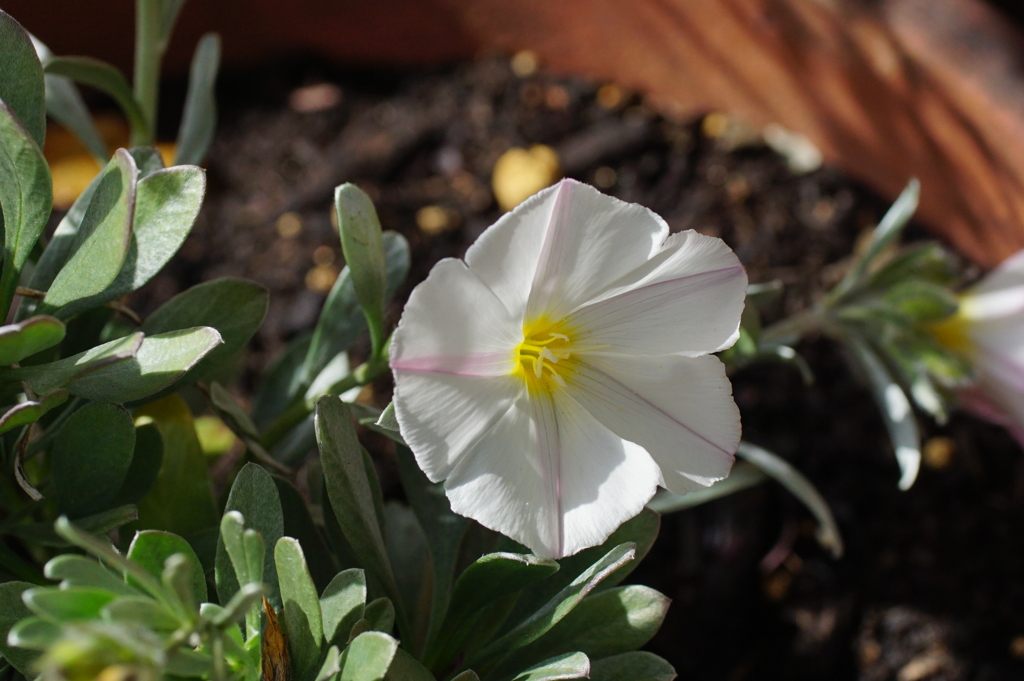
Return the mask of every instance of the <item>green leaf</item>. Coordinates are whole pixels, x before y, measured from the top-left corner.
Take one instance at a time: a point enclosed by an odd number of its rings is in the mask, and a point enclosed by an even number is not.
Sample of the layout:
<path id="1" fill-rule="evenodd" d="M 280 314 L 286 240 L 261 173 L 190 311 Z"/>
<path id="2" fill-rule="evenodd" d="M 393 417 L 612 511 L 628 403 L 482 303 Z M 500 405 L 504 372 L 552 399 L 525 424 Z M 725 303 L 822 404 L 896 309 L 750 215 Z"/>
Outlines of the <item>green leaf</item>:
<path id="1" fill-rule="evenodd" d="M 245 584 L 262 581 L 265 557 L 265 546 L 261 537 L 256 530 L 246 529 L 244 517 L 237 511 L 227 511 L 222 518 L 219 535 L 223 542 L 224 549 L 227 555 L 237 583 Z"/>
<path id="2" fill-rule="evenodd" d="M 402 648 L 398 648 L 385 677 L 386 681 L 436 681 L 435 676 L 413 656 Z"/>
<path id="3" fill-rule="evenodd" d="M 467 670 L 455 676 L 450 681 L 480 681 L 479 676 L 472 670 Z"/>
<path id="4" fill-rule="evenodd" d="M 648 504 L 648 508 L 663 515 L 680 511 L 707 503 L 743 490 L 761 483 L 768 479 L 768 475 L 759 468 L 745 462 L 737 462 L 728 476 L 708 487 L 681 495 L 673 494 L 661 489 Z"/>
<path id="5" fill-rule="evenodd" d="M 559 569 L 557 573 L 525 590 L 518 600 L 505 625 L 505 630 L 533 614 L 592 565 L 613 549 L 626 542 L 635 544 L 636 560 L 624 562 L 619 569 L 603 581 L 601 589 L 617 585 L 630 574 L 649 552 L 660 530 L 660 516 L 646 507 L 642 512 L 622 525 L 600 546 L 587 549 L 559 561 Z"/>
<path id="6" fill-rule="evenodd" d="M 296 387 L 296 392 L 304 389 L 337 354 L 346 350 L 355 342 L 366 327 L 366 320 L 358 302 L 351 269 L 346 266 L 341 272 L 325 302 L 312 337 L 303 368 L 302 384 Z M 385 252 L 387 279 L 385 298 L 389 299 L 405 279 L 411 266 L 408 242 L 399 233 L 387 232 L 382 235 Z"/>
<path id="7" fill-rule="evenodd" d="M 137 333 L 95 347 L 87 351 L 50 363 L 13 369 L 6 372 L 4 378 L 25 381 L 36 393 L 46 394 L 100 370 L 132 359 L 140 349 L 144 338 L 143 334 Z"/>
<path id="8" fill-rule="evenodd" d="M 95 295 L 79 299 L 65 306 L 60 313 L 65 316 L 118 299 L 142 287 L 165 266 L 179 249 L 195 223 L 204 198 L 206 184 L 204 170 L 193 166 L 179 166 L 174 168 L 154 170 L 137 183 L 131 240 L 122 264 L 114 280 L 105 288 Z M 154 156 L 159 163 L 160 157 L 158 153 Z"/>
<path id="9" fill-rule="evenodd" d="M 382 597 L 367 603 L 363 611 L 363 616 L 361 620 L 365 625 L 365 629 L 378 631 L 390 634 L 394 628 L 396 616 L 395 606 L 390 598 Z"/>
<path id="10" fill-rule="evenodd" d="M 9 643 L 9 633 L 18 622 L 28 617 L 32 614 L 22 600 L 22 593 L 36 585 L 25 582 L 13 581 L 0 584 L 0 655 L 16 669 L 28 678 L 34 678 L 33 664 L 38 656 L 36 653 L 20 649 Z"/>
<path id="11" fill-rule="evenodd" d="M 871 276 L 869 284 L 873 290 L 885 290 L 898 283 L 910 280 L 921 280 L 944 286 L 950 286 L 957 280 L 958 269 L 949 252 L 935 241 L 905 247 L 892 259 Z"/>
<path id="12" fill-rule="evenodd" d="M 72 414 L 57 433 L 52 454 L 53 480 L 61 510 L 74 519 L 103 510 L 115 497 L 121 488 L 130 465 L 135 445 L 135 429 L 132 418 L 124 408 L 108 404 L 88 404 Z"/>
<path id="13" fill-rule="evenodd" d="M 591 666 L 590 681 L 636 681 L 640 679 L 647 681 L 674 681 L 677 675 L 675 670 L 668 662 L 654 654 L 644 651 L 634 651 L 593 661 Z"/>
<path id="14" fill-rule="evenodd" d="M 885 303 L 914 321 L 923 322 L 937 321 L 955 313 L 959 306 L 957 298 L 949 288 L 918 280 L 909 280 L 894 285 L 884 292 L 883 299 Z"/>
<path id="15" fill-rule="evenodd" d="M 390 430 L 399 433 L 400 429 L 395 412 L 394 402 L 390 402 L 387 406 L 381 413 L 375 423 L 378 427 L 386 430 Z"/>
<path id="16" fill-rule="evenodd" d="M 169 633 L 175 630 L 180 626 L 180 622 L 162 606 L 152 599 L 140 596 L 118 597 L 104 606 L 101 611 L 102 617 L 109 621 L 114 621 L 141 626 L 163 632 Z"/>
<path id="17" fill-rule="evenodd" d="M 307 333 L 291 341 L 263 375 L 254 398 L 251 414 L 254 422 L 261 431 L 266 429 L 285 409 L 304 387 L 303 383 L 305 374 L 304 364 L 310 345 L 310 337 Z"/>
<path id="18" fill-rule="evenodd" d="M 138 146 L 132 147 L 128 150 L 134 159 L 139 170 L 139 181 L 165 168 L 162 155 L 158 148 L 151 146 Z"/>
<path id="19" fill-rule="evenodd" d="M 803 503 L 814 515 L 818 523 L 817 539 L 821 545 L 832 553 L 833 557 L 838 558 L 843 555 L 844 547 L 839 528 L 827 503 L 821 496 L 810 481 L 784 459 L 762 448 L 746 442 L 741 442 L 737 452 L 738 456 L 754 465 L 781 484 Z"/>
<path id="20" fill-rule="evenodd" d="M 40 397 L 39 399 L 22 402 L 12 407 L 0 417 L 0 434 L 19 427 L 38 421 L 41 417 L 54 408 L 64 403 L 70 394 L 65 390 L 59 389 Z"/>
<path id="21" fill-rule="evenodd" d="M 446 668 L 483 624 L 479 618 L 491 614 L 489 607 L 533 584 L 548 578 L 559 570 L 558 562 L 547 559 L 541 559 L 529 554 L 493 553 L 480 558 L 465 569 L 456 581 L 452 591 L 450 604 L 441 626 L 435 629 L 423 659 L 433 669 Z"/>
<path id="22" fill-rule="evenodd" d="M 135 100 L 130 86 L 121 73 L 113 66 L 99 60 L 87 57 L 55 57 L 47 62 L 44 73 L 66 77 L 81 84 L 96 88 L 112 97 L 126 116 L 133 132 L 133 137 L 144 139 L 149 136 L 149 127 L 141 109 Z"/>
<path id="23" fill-rule="evenodd" d="M 96 127 L 83 98 L 74 82 L 66 77 L 49 74 L 44 76 L 46 114 L 78 138 L 95 157 L 101 165 L 106 164 L 110 157 L 109 150 Z M 44 64 L 54 57 L 48 47 L 33 36 L 33 42 L 38 58 Z"/>
<path id="24" fill-rule="evenodd" d="M 875 400 L 881 412 L 892 442 L 901 473 L 899 488 L 904 491 L 911 487 L 917 476 L 921 462 L 920 437 L 915 415 L 909 401 L 900 385 L 893 379 L 882 362 L 867 342 L 853 334 L 845 334 L 844 340 L 864 372 L 871 386 Z"/>
<path id="25" fill-rule="evenodd" d="M 75 526 L 80 530 L 91 535 L 104 535 L 125 525 L 137 519 L 138 515 L 136 506 L 129 504 L 119 506 L 91 515 L 75 519 Z M 10 533 L 38 545 L 65 548 L 71 545 L 68 540 L 55 531 L 53 524 L 46 522 L 13 526 Z"/>
<path id="26" fill-rule="evenodd" d="M 0 318 L 5 319 L 24 265 L 44 228 L 52 210 L 52 183 L 48 167 L 39 145 L 31 137 L 4 102 L 0 100 L 0 175 L 5 179 L 0 184 L 0 206 L 4 231 L 4 267 L 0 282 Z M 0 35 L 4 32 L 4 22 L 0 20 Z"/>
<path id="27" fill-rule="evenodd" d="M 379 356 L 383 349 L 384 340 L 383 317 L 386 281 L 386 262 L 381 226 L 372 201 L 367 194 L 353 184 L 347 183 L 335 188 L 335 205 L 344 256 L 351 275 L 356 297 L 360 304 L 369 326 L 374 356 Z"/>
<path id="28" fill-rule="evenodd" d="M 127 151 L 119 149 L 103 172 L 79 227 L 70 246 L 71 255 L 54 279 L 38 309 L 44 313 L 51 313 L 59 317 L 67 317 L 61 309 L 71 303 L 100 293 L 112 283 L 123 266 L 131 241 L 133 207 L 135 203 L 138 171 L 134 160 Z"/>
<path id="29" fill-rule="evenodd" d="M 512 681 L 558 681 L 566 679 L 589 678 L 591 666 L 587 656 L 581 652 L 575 653 L 569 653 L 547 660 L 520 673 L 514 677 Z"/>
<path id="30" fill-rule="evenodd" d="M 881 253 L 898 239 L 902 231 L 913 215 L 918 205 L 920 190 L 920 185 L 917 179 L 911 179 L 907 186 L 880 221 L 864 254 L 859 257 L 830 296 L 836 298 L 864 283 L 869 269 Z"/>
<path id="31" fill-rule="evenodd" d="M 103 606 L 114 599 L 115 595 L 106 590 L 87 587 L 70 587 L 62 590 L 50 587 L 28 589 L 22 596 L 27 607 L 38 616 L 54 622 L 66 622 L 97 619 Z"/>
<path id="32" fill-rule="evenodd" d="M 429 631 L 431 635 L 437 632 L 448 606 L 449 598 L 455 575 L 458 550 L 469 523 L 468 519 L 453 513 L 442 484 L 431 483 L 419 467 L 411 451 L 406 446 L 398 445 L 396 451 L 399 476 L 409 502 L 426 536 L 433 564 L 433 590 Z M 382 420 L 389 411 L 385 410 Z"/>
<path id="33" fill-rule="evenodd" d="M 324 591 L 319 600 L 323 623 L 323 634 L 328 644 L 345 646 L 349 633 L 356 622 L 362 618 L 367 592 L 363 570 L 354 568 L 339 572 Z"/>
<path id="34" fill-rule="evenodd" d="M 122 403 L 140 400 L 153 395 L 180 380 L 205 357 L 223 342 L 216 329 L 207 326 L 153 335 L 146 337 L 134 357 L 99 369 L 67 385 L 67 389 L 73 394 L 93 401 Z"/>
<path id="35" fill-rule="evenodd" d="M 239 511 L 244 518 L 246 527 L 258 531 L 265 546 L 263 580 L 268 589 L 267 599 L 278 608 L 281 604 L 274 554 L 274 548 L 283 535 L 283 515 L 277 490 L 271 475 L 258 465 L 249 462 L 240 471 L 235 479 L 228 497 L 225 511 Z M 220 602 L 227 603 L 240 586 L 225 547 L 223 537 L 218 541 L 216 557 L 216 584 Z"/>
<path id="36" fill-rule="evenodd" d="M 420 650 L 426 641 L 430 612 L 430 599 L 424 597 L 429 591 L 433 575 L 432 562 L 429 555 L 426 537 L 414 513 L 408 506 L 397 501 L 389 501 L 384 508 L 385 530 L 384 534 L 389 560 L 401 598 L 402 606 L 408 614 L 414 637 L 404 642 L 412 649 Z"/>
<path id="37" fill-rule="evenodd" d="M 46 129 L 43 69 L 30 37 L 17 21 L 5 12 L 0 11 L 0 61 L 3 65 L 4 78 L 0 80 L 0 98 L 11 110 L 39 148 L 43 147 Z"/>
<path id="38" fill-rule="evenodd" d="M 283 606 L 283 626 L 295 671 L 301 679 L 313 672 L 319 660 L 320 648 L 324 641 L 322 615 L 316 590 L 311 577 L 300 545 L 294 538 L 282 537 L 275 545 L 275 559 Z"/>
<path id="39" fill-rule="evenodd" d="M 21 322 L 0 327 L 0 365 L 11 365 L 39 352 L 56 345 L 64 338 L 66 331 L 65 325 L 60 321 L 50 316 L 36 316 Z"/>
<path id="40" fill-rule="evenodd" d="M 29 617 L 17 623 L 11 630 L 5 642 L 18 648 L 42 652 L 47 649 L 60 638 L 62 630 L 60 626 L 50 621 L 37 617 Z M 11 650 L 12 653 L 22 652 Z"/>
<path id="41" fill-rule="evenodd" d="M 151 422 L 158 428 L 162 442 L 162 459 L 155 483 L 139 505 L 139 529 L 158 529 L 184 536 L 192 536 L 217 524 L 217 516 L 205 457 L 195 432 L 192 414 L 184 400 L 179 395 L 171 395 L 145 405 L 134 412 L 140 424 Z"/>
<path id="42" fill-rule="evenodd" d="M 638 649 L 645 644 L 657 633 L 667 612 L 670 600 L 655 590 L 638 584 L 606 590 L 587 597 L 570 613 L 541 638 L 517 652 L 513 660 L 516 665 L 532 664 L 559 654 L 577 651 L 584 653 L 592 660 Z M 514 670 L 505 665 L 504 669 L 510 673 Z"/>
<path id="43" fill-rule="evenodd" d="M 332 681 L 341 672 L 341 652 L 337 646 L 331 645 L 327 651 L 324 662 L 315 677 L 315 681 Z"/>
<path id="44" fill-rule="evenodd" d="M 529 644 L 538 639 L 549 631 L 574 609 L 603 581 L 617 571 L 622 566 L 635 559 L 636 547 L 631 543 L 624 543 L 614 548 L 575 579 L 551 599 L 510 631 L 492 642 L 475 656 L 475 660 L 485 660 L 489 658 L 503 658 L 513 651 Z M 472 661 L 468 666 L 477 667 Z"/>
<path id="45" fill-rule="evenodd" d="M 345 538 L 356 553 L 370 577 L 379 583 L 393 600 L 397 600 L 398 591 L 388 559 L 364 458 L 364 451 L 357 439 L 347 406 L 337 396 L 325 396 L 317 402 L 315 424 L 322 465 L 329 499 Z"/>
<path id="46" fill-rule="evenodd" d="M 342 668 L 340 681 L 382 681 L 396 654 L 398 647 L 398 642 L 390 636 L 380 632 L 373 631 L 363 633 L 356 637 L 343 652 L 341 664 Z"/>
<path id="47" fill-rule="evenodd" d="M 135 448 L 130 466 L 125 476 L 124 482 L 117 498 L 117 503 L 128 504 L 138 504 L 143 500 L 155 484 L 159 474 L 163 459 L 163 440 L 158 427 L 151 423 L 136 427 Z"/>
<path id="48" fill-rule="evenodd" d="M 239 432 L 258 440 L 260 435 L 248 415 L 225 388 L 216 382 L 212 382 L 209 391 L 211 404 L 222 420 L 235 432 Z"/>
<path id="49" fill-rule="evenodd" d="M 108 591 L 116 595 L 133 596 L 138 596 L 140 592 L 125 582 L 122 576 L 115 573 L 96 560 L 75 554 L 62 554 L 50 560 L 44 568 L 44 574 L 49 579 L 61 582 L 61 588 L 67 588 L 72 586 L 83 587 L 90 587 Z"/>
<path id="50" fill-rule="evenodd" d="M 167 559 L 176 554 L 183 556 L 190 567 L 191 589 L 200 602 L 207 600 L 207 588 L 202 566 L 192 547 L 185 539 L 172 533 L 155 530 L 144 530 L 136 534 L 129 548 L 127 557 L 159 580 L 162 577 Z"/>
<path id="51" fill-rule="evenodd" d="M 178 133 L 175 165 L 199 164 L 205 156 L 213 137 L 216 124 L 216 107 L 214 89 L 220 61 L 220 39 L 215 33 L 207 33 L 199 41 L 191 65 L 189 82 L 181 126 Z"/>
<path id="52" fill-rule="evenodd" d="M 180 383 L 188 383 L 203 379 L 246 345 L 261 324 L 268 308 L 269 294 L 266 288 L 254 282 L 242 279 L 227 277 L 194 286 L 171 299 L 150 316 L 142 326 L 142 330 L 148 334 L 158 333 L 198 326 L 212 327 L 218 331 L 224 343 L 207 356 L 182 379 Z"/>
<path id="53" fill-rule="evenodd" d="M 306 503 L 299 491 L 288 481 L 276 476 L 274 480 L 280 498 L 284 520 L 284 536 L 292 537 L 298 540 L 303 548 L 309 570 L 318 591 L 326 587 L 338 572 L 338 566 L 320 529 L 313 521 Z"/>

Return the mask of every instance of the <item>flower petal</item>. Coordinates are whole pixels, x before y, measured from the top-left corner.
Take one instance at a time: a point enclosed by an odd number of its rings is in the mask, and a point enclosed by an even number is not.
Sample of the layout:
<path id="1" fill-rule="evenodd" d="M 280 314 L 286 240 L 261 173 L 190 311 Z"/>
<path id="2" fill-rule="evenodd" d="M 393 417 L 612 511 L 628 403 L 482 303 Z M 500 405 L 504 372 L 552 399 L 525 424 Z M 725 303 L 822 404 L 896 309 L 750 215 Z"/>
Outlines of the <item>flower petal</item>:
<path id="1" fill-rule="evenodd" d="M 480 377 L 441 373 L 395 370 L 395 391 L 394 400 L 396 415 L 403 437 L 415 454 L 418 464 L 432 482 L 438 482 L 448 477 L 469 448 L 473 447 L 484 433 L 488 432 L 525 391 L 523 382 L 515 377 Z"/>
<path id="2" fill-rule="evenodd" d="M 594 298 L 615 281 L 643 264 L 658 250 L 668 234 L 668 225 L 657 215 L 643 206 L 627 203 L 601 193 L 589 186 L 572 180 L 562 180 L 551 197 L 552 206 L 538 265 L 532 282 L 525 319 L 533 319 L 543 316 L 553 319 L 560 319 L 580 305 Z"/>
<path id="3" fill-rule="evenodd" d="M 1024 313 L 1024 249 L 1005 260 L 962 296 L 959 314 L 964 318 L 973 321 L 989 320 Z"/>
<path id="4" fill-rule="evenodd" d="M 408 301 L 390 347 L 391 367 L 398 371 L 428 371 L 474 376 L 506 376 L 515 368 L 515 348 L 522 338 L 520 322 L 512 317 L 489 289 L 460 260 L 448 259 L 440 262 L 432 269 L 427 279 L 415 288 Z"/>
<path id="5" fill-rule="evenodd" d="M 621 523 L 637 514 L 654 493 L 660 478 L 657 466 L 642 448 L 624 441 L 592 418 L 587 411 L 563 394 L 553 399 L 521 397 L 467 455 L 444 484 L 453 510 L 526 545 L 538 556 L 559 558 L 604 541 Z"/>
<path id="6" fill-rule="evenodd" d="M 594 356 L 578 363 L 568 385 L 572 396 L 599 421 L 620 437 L 642 446 L 660 467 L 665 487 L 677 494 L 708 486 L 728 475 L 740 437 L 740 420 L 723 364 L 715 356 L 608 357 Z"/>
<path id="7" fill-rule="evenodd" d="M 693 357 L 731 347 L 737 337 L 747 284 L 746 272 L 736 256 L 721 240 L 690 231 L 674 235 L 667 240 L 665 247 L 646 264 L 618 282 L 600 298 L 581 307 L 567 317 L 567 326 L 577 328 L 573 341 L 600 353 L 635 355 L 681 354 Z"/>

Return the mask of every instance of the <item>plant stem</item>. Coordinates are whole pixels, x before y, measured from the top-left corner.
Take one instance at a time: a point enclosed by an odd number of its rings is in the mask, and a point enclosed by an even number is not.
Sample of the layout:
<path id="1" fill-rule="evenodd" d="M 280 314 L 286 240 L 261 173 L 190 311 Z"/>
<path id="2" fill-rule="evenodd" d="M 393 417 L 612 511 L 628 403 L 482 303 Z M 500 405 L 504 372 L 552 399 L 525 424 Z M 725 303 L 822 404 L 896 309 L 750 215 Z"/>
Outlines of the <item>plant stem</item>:
<path id="1" fill-rule="evenodd" d="M 134 97 L 141 108 L 148 130 L 132 130 L 132 145 L 137 146 L 149 146 L 155 141 L 159 87 L 160 66 L 164 49 L 164 38 L 161 34 L 161 3 L 157 0 L 136 0 L 136 33 L 134 79 Z"/>
<path id="2" fill-rule="evenodd" d="M 371 382 L 388 370 L 389 364 L 386 356 L 371 359 L 359 366 L 349 374 L 333 385 L 320 395 L 299 397 L 288 406 L 269 427 L 262 437 L 264 447 L 269 450 L 281 441 L 291 430 L 305 419 L 314 410 L 316 400 L 324 394 L 341 394 L 353 388 L 363 386 Z"/>

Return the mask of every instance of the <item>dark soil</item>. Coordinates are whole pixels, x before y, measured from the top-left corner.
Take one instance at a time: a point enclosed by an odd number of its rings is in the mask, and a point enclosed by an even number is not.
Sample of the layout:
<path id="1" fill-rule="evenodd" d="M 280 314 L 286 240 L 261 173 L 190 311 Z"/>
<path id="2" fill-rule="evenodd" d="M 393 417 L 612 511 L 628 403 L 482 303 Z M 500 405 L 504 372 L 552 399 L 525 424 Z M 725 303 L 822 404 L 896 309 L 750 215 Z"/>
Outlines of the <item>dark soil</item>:
<path id="1" fill-rule="evenodd" d="M 693 229 L 724 238 L 738 253 L 754 282 L 781 279 L 788 287 L 776 315 L 801 309 L 836 279 L 858 236 L 881 216 L 886 204 L 864 187 L 829 167 L 799 176 L 752 131 L 735 122 L 667 121 L 626 92 L 616 104 L 606 89 L 601 106 L 596 83 L 537 74 L 522 79 L 496 58 L 433 74 L 339 74 L 306 62 L 221 78 L 221 128 L 209 160 L 210 193 L 199 224 L 174 263 L 131 302 L 143 313 L 194 283 L 223 275 L 247 276 L 269 286 L 273 301 L 238 390 L 250 392 L 256 375 L 290 338 L 312 327 L 324 298 L 323 283 L 342 266 L 338 238 L 329 218 L 332 188 L 345 181 L 357 182 L 375 198 L 384 227 L 404 233 L 413 247 L 413 271 L 389 314 L 396 321 L 402 301 L 439 258 L 459 255 L 501 214 L 490 192 L 490 169 L 508 147 L 547 144 L 560 152 L 566 175 L 596 184 L 610 194 L 651 207 L 676 230 Z M 811 516 L 776 485 L 765 485 L 664 519 L 661 536 L 650 556 L 631 578 L 661 590 L 675 600 L 663 628 L 648 647 L 671 661 L 686 681 L 759 679 L 988 680 L 1024 678 L 1024 597 L 1024 469 L 1019 449 L 1002 431 L 962 416 L 928 434 L 952 437 L 956 450 L 947 466 L 925 467 L 911 491 L 897 491 L 897 466 L 869 393 L 855 380 L 834 344 L 811 340 L 800 347 L 818 378 L 811 389 L 788 367 L 759 366 L 734 375 L 735 395 L 743 413 L 745 438 L 785 456 L 814 482 L 840 520 L 847 555 L 836 561 L 814 543 Z M 323 83 L 337 85 L 341 101 L 320 111 L 301 113 L 288 103 L 296 88 Z M 432 236 L 417 227 L 417 211 L 426 206 L 442 207 L 454 228 Z M 388 385 L 380 385 L 375 400 L 386 405 Z"/>

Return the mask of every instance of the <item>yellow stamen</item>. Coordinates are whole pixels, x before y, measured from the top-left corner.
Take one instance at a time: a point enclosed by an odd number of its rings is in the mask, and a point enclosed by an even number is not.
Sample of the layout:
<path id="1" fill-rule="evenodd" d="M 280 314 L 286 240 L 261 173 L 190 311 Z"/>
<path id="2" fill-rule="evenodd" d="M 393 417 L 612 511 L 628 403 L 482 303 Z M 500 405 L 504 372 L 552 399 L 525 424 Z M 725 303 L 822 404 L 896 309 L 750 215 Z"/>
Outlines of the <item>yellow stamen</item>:
<path id="1" fill-rule="evenodd" d="M 970 320 L 959 310 L 952 315 L 934 324 L 929 325 L 928 329 L 940 344 L 950 350 L 962 353 L 969 353 L 974 345 L 969 332 Z"/>
<path id="2" fill-rule="evenodd" d="M 522 341 L 515 349 L 516 368 L 513 373 L 523 378 L 531 391 L 552 391 L 555 387 L 566 388 L 565 376 L 572 372 L 572 352 L 571 329 L 567 328 L 563 322 L 551 322 L 544 317 L 524 324 Z"/>

